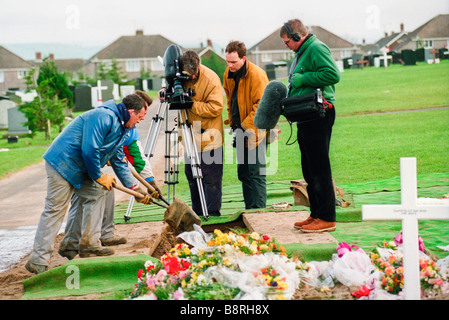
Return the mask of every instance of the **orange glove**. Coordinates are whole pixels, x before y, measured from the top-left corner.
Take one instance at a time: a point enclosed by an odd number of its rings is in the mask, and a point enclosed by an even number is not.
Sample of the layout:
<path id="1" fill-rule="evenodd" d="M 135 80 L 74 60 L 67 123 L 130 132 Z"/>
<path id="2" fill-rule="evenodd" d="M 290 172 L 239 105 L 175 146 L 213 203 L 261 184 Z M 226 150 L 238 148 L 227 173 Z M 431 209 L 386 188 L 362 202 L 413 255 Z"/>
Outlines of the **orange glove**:
<path id="1" fill-rule="evenodd" d="M 143 195 L 145 197 L 141 198 L 135 197 L 136 201 L 143 204 L 149 204 L 153 202 L 152 197 L 149 195 L 147 193 L 143 188 L 139 186 L 139 187 L 132 189 L 135 191 Z"/>
<path id="2" fill-rule="evenodd" d="M 114 187 L 116 183 L 115 178 L 111 175 L 102 173 L 100 178 L 99 178 L 95 181 L 97 182 L 103 186 L 108 190 L 110 191 Z"/>

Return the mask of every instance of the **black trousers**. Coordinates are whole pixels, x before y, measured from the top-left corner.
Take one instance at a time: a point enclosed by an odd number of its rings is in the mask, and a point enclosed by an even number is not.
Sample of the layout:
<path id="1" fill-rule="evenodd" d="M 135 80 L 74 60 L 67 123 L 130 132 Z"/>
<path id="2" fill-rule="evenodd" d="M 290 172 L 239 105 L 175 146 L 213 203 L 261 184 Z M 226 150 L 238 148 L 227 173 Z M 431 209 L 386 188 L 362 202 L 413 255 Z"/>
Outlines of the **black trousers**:
<path id="1" fill-rule="evenodd" d="M 335 119 L 335 108 L 326 109 L 326 114 L 324 118 L 306 123 L 297 125 L 298 130 L 297 133 L 298 141 L 301 153 L 301 163 L 303 176 L 307 183 L 307 191 L 309 196 L 311 217 L 330 222 L 336 222 L 336 213 L 335 208 L 336 204 L 335 195 L 332 179 L 331 166 L 329 158 L 329 152 L 332 129 Z"/>
<path id="2" fill-rule="evenodd" d="M 237 166 L 238 178 L 242 183 L 242 189 L 245 205 L 245 209 L 264 208 L 266 207 L 267 194 L 266 185 L 266 149 L 267 149 L 265 140 L 254 149 L 250 150 L 245 146 L 237 147 Z"/>
<path id="3" fill-rule="evenodd" d="M 221 147 L 216 149 L 199 153 L 201 161 L 202 181 L 205 197 L 208 213 L 211 216 L 220 216 L 220 212 L 222 201 L 222 187 L 223 165 L 223 148 Z M 191 164 L 186 159 L 185 168 L 185 174 L 189 184 L 192 206 L 192 210 L 198 215 L 203 215 L 203 212 L 201 204 L 197 181 L 192 174 Z"/>

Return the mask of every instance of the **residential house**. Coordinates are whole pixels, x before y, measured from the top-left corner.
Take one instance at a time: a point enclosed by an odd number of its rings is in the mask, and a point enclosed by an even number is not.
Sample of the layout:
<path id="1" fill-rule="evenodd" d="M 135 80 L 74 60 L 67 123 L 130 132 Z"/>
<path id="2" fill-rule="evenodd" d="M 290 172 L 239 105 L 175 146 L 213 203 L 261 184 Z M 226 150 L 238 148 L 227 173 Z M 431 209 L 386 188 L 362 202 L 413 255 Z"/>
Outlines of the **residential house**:
<path id="1" fill-rule="evenodd" d="M 248 51 L 247 56 L 249 60 L 263 68 L 268 64 L 280 61 L 287 61 L 293 58 L 294 53 L 286 47 L 280 37 L 280 27 L 271 34 L 253 46 Z M 351 56 L 356 52 L 357 48 L 350 42 L 342 38 L 319 26 L 310 26 L 308 28 L 309 32 L 315 35 L 331 49 L 334 60 L 338 61 Z"/>
<path id="2" fill-rule="evenodd" d="M 421 48 L 428 49 L 437 48 L 435 49 L 445 48 L 449 48 L 449 14 L 442 14 L 438 15 L 408 34 L 404 39 L 401 39 L 400 43 L 394 48 L 398 52 L 407 49 L 413 50 Z"/>
<path id="3" fill-rule="evenodd" d="M 4 93 L 10 89 L 25 89 L 26 85 L 24 79 L 28 71 L 32 66 L 31 64 L 17 55 L 8 50 L 2 46 L 0 46 L 0 92 Z"/>
<path id="4" fill-rule="evenodd" d="M 59 72 L 63 72 L 67 74 L 70 74 L 73 79 L 77 79 L 77 74 L 81 68 L 86 64 L 86 60 L 82 59 L 55 59 L 55 55 L 51 53 L 48 57 L 48 60 L 53 62 L 57 68 Z M 35 56 L 35 60 L 28 61 L 32 64 L 36 66 L 40 66 L 43 60 L 41 52 L 36 52 Z"/>
<path id="5" fill-rule="evenodd" d="M 190 50 L 197 52 L 201 60 L 201 63 L 205 65 L 215 71 L 220 78 L 222 80 L 226 66 L 226 61 L 221 54 L 216 51 L 213 46 L 212 42 L 209 38 L 207 41 L 207 46 L 204 46 L 202 42 L 199 48 L 190 48 Z"/>
<path id="6" fill-rule="evenodd" d="M 153 76 L 163 76 L 165 70 L 161 62 L 159 61 L 158 56 L 163 57 L 167 47 L 175 43 L 160 35 L 144 35 L 143 30 L 137 30 L 135 35 L 131 36 L 122 36 L 89 59 L 85 66 L 82 69 L 85 74 L 95 78 L 98 73 L 102 64 L 107 68 L 114 60 L 118 63 L 118 68 L 126 75 L 128 80 L 136 79 L 140 77 L 142 71 L 149 72 Z"/>
<path id="7" fill-rule="evenodd" d="M 385 36 L 373 44 L 363 44 L 360 48 L 362 52 L 366 55 L 382 55 L 384 50 L 388 51 L 395 51 L 398 46 L 400 46 L 407 37 L 407 33 L 404 29 L 404 24 L 400 23 L 400 31 L 398 32 L 385 33 Z"/>

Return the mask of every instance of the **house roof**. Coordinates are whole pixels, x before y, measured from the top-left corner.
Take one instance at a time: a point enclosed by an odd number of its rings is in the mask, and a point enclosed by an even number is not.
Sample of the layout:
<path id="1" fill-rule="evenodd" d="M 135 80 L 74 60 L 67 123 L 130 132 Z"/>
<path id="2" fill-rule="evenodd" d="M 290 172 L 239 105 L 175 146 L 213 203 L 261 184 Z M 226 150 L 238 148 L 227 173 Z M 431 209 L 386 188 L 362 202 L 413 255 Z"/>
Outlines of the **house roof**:
<path id="1" fill-rule="evenodd" d="M 29 68 L 33 66 L 28 62 L 22 58 L 8 50 L 2 46 L 0 46 L 0 69 L 22 68 Z"/>
<path id="2" fill-rule="evenodd" d="M 445 38 L 449 38 L 449 14 L 442 14 L 438 15 L 416 29 L 408 34 L 406 38 L 402 40 L 399 46 L 394 49 L 399 50 L 410 41 L 415 41 L 419 39 L 430 39 Z"/>
<path id="3" fill-rule="evenodd" d="M 308 29 L 309 33 L 313 34 L 324 43 L 331 49 L 352 48 L 355 46 L 350 42 L 319 26 L 309 26 Z M 248 51 L 253 51 L 257 47 L 259 51 L 270 50 L 286 50 L 285 46 L 280 37 L 280 28 L 279 28 L 262 40 L 249 49 Z"/>
<path id="4" fill-rule="evenodd" d="M 119 59 L 149 58 L 154 58 L 159 56 L 163 56 L 168 46 L 175 43 L 160 35 L 144 35 L 142 31 L 137 31 L 135 36 L 122 36 L 93 56 L 90 60 L 96 58 L 102 60 L 114 58 Z"/>

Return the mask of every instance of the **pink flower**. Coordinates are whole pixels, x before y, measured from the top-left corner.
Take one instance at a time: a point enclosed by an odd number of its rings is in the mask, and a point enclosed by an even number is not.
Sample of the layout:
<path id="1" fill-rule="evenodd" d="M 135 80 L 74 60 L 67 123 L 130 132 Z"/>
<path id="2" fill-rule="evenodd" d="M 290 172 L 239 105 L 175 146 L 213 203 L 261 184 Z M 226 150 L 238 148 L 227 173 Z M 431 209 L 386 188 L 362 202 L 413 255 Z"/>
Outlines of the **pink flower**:
<path id="1" fill-rule="evenodd" d="M 339 257 L 341 258 L 345 253 L 353 251 L 358 252 L 365 253 L 364 250 L 355 245 L 350 245 L 347 243 L 343 242 L 338 245 L 336 249 Z"/>
<path id="2" fill-rule="evenodd" d="M 403 243 L 403 239 L 402 230 L 401 233 L 395 236 L 394 240 L 397 246 Z M 423 240 L 419 235 L 418 237 L 418 243 L 419 249 L 421 252 L 425 252 L 425 246 Z"/>

